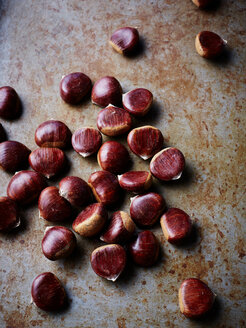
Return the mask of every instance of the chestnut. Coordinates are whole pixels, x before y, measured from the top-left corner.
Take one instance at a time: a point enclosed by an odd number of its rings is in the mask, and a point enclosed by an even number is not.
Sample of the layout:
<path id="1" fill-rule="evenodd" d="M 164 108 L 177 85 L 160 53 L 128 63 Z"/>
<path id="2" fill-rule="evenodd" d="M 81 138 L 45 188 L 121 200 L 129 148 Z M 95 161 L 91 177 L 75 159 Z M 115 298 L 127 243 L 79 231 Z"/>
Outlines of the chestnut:
<path id="1" fill-rule="evenodd" d="M 119 53 L 124 55 L 129 53 L 135 48 L 139 41 L 139 34 L 137 29 L 136 28 L 128 27 L 124 27 L 116 30 L 112 35 L 109 41 L 109 44 Z"/>
<path id="2" fill-rule="evenodd" d="M 186 317 L 191 318 L 196 318 L 200 317 L 206 313 L 212 308 L 215 298 L 215 294 L 211 290 L 205 283 L 198 279 L 194 278 L 185 279 L 181 284 L 179 291 L 179 300 L 180 310 Z"/>
<path id="3" fill-rule="evenodd" d="M 122 101 L 124 109 L 128 111 L 131 114 L 137 117 L 141 117 L 146 115 L 147 114 L 149 110 L 153 100 L 153 96 L 151 92 L 148 90 L 144 88 L 137 88 L 135 89 L 130 91 L 124 94 L 123 93 Z"/>
<path id="4" fill-rule="evenodd" d="M 137 193 L 143 193 L 151 187 L 152 183 L 152 174 L 146 171 L 130 171 L 118 176 L 118 180 L 121 187 L 122 188 L 130 192 Z"/>
<path id="5" fill-rule="evenodd" d="M 184 169 L 185 165 L 185 160 L 184 156 L 181 151 L 176 148 L 170 147 L 162 150 L 153 157 L 150 163 L 150 171 L 153 176 L 160 180 L 165 181 L 176 180 L 180 178 Z"/>
<path id="6" fill-rule="evenodd" d="M 198 34 L 197 35 L 195 41 L 195 46 L 197 51 L 199 55 L 207 59 L 215 58 L 221 54 L 224 48 L 225 44 L 224 40 L 217 34 L 213 32 L 209 31 L 203 31 Z"/>
<path id="7" fill-rule="evenodd" d="M 67 296 L 65 290 L 60 281 L 53 273 L 49 272 L 45 272 L 38 275 L 33 281 L 31 289 L 32 300 L 37 307 L 45 311 L 57 311 L 61 310 L 65 307 L 67 300 Z"/>
<path id="8" fill-rule="evenodd" d="M 44 236 L 42 240 L 42 251 L 46 258 L 53 261 L 63 258 L 68 257 L 74 250 L 76 246 L 77 241 L 75 236 L 73 232 L 67 228 L 62 226 L 55 226 L 53 227 L 48 227 L 46 228 Z"/>
<path id="9" fill-rule="evenodd" d="M 108 214 L 107 211 L 102 203 L 94 203 L 85 208 L 77 217 L 73 223 L 72 228 L 73 226 L 73 230 L 79 234 L 84 237 L 91 237 L 96 235 L 101 231 L 105 224 L 108 218 Z"/>
<path id="10" fill-rule="evenodd" d="M 37 172 L 26 170 L 25 171 L 21 171 L 15 174 L 11 179 L 8 185 L 7 190 L 7 196 L 21 205 L 25 205 L 29 204 L 38 198 L 41 192 L 47 185 L 45 178 Z"/>
<path id="11" fill-rule="evenodd" d="M 163 198 L 160 194 L 151 192 L 141 195 L 135 196 L 135 197 L 131 199 L 130 212 L 131 217 L 136 224 L 140 226 L 150 226 L 156 223 L 159 218 L 164 210 L 165 206 L 165 202 Z"/>
<path id="12" fill-rule="evenodd" d="M 85 74 L 81 72 L 75 72 L 67 75 L 63 77 L 60 83 L 60 95 L 61 97 L 66 103 L 74 105 L 80 103 L 85 97 L 88 94 L 92 87 L 92 83 L 89 77 Z"/>
<path id="13" fill-rule="evenodd" d="M 66 160 L 64 152 L 61 149 L 57 148 L 40 148 L 33 151 L 32 152 L 29 156 L 29 163 L 32 168 L 36 171 L 44 175 L 48 179 L 56 175 L 58 175 L 65 166 L 65 162 Z"/>
<path id="14" fill-rule="evenodd" d="M 115 174 L 119 174 L 125 172 L 129 168 L 130 162 L 130 157 L 128 152 L 125 146 L 118 142 L 114 141 L 108 141 L 104 143 L 103 144 L 100 148 L 97 155 L 98 163 L 102 169 L 110 172 Z"/>
<path id="15" fill-rule="evenodd" d="M 163 232 L 164 235 L 168 242 L 175 244 L 178 244 L 184 241 L 187 237 L 191 233 L 192 225 L 189 215 L 180 209 L 176 208 L 171 208 L 161 217 L 160 222 Z"/>
<path id="16" fill-rule="evenodd" d="M 134 262 L 140 266 L 147 267 L 154 265 L 158 258 L 159 252 L 159 244 L 157 239 L 154 234 L 150 231 L 146 230 L 139 233 L 137 237 L 129 246 L 129 250 L 132 258 Z"/>
<path id="17" fill-rule="evenodd" d="M 69 202 L 63 197 L 59 195 L 59 189 L 53 186 L 51 186 L 46 188 L 41 192 L 38 203 L 39 213 L 40 218 L 42 218 L 48 221 L 53 222 L 67 221 L 68 220 L 72 217 L 72 208 Z"/>
<path id="18" fill-rule="evenodd" d="M 131 120 L 131 116 L 123 109 L 112 105 L 108 105 L 108 106 L 100 111 L 97 117 L 97 126 L 100 131 L 104 134 L 108 136 L 116 136 L 121 135 L 125 133 L 130 130 L 132 122 Z"/>
<path id="19" fill-rule="evenodd" d="M 19 226 L 20 224 L 20 217 L 18 207 L 16 203 L 14 201 L 7 197 L 0 197 L 0 232 L 3 232 L 11 230 Z"/>
<path id="20" fill-rule="evenodd" d="M 84 157 L 87 157 L 97 152 L 100 147 L 102 143 L 102 136 L 100 132 L 93 128 L 85 127 L 80 129 L 76 130 L 72 137 L 72 145 L 75 151 Z"/>
<path id="21" fill-rule="evenodd" d="M 98 171 L 93 173 L 92 173 L 89 178 L 88 183 L 91 188 L 96 200 L 106 206 L 111 205 L 119 201 L 120 195 L 120 187 L 118 183 L 118 179 L 111 173 L 107 171 Z"/>
<path id="22" fill-rule="evenodd" d="M 127 141 L 130 148 L 133 153 L 145 160 L 149 159 L 162 149 L 163 145 L 163 140 L 164 142 L 163 136 L 160 130 L 154 127 L 150 126 L 143 126 L 141 127 L 133 129 L 133 130 L 128 134 Z"/>
<path id="23" fill-rule="evenodd" d="M 0 144 L 0 167 L 2 167 L 5 171 L 12 172 L 16 172 L 17 170 L 25 168 L 28 164 L 28 157 L 31 152 L 25 145 L 19 142 L 15 141 L 6 141 L 1 143 Z"/>
<path id="24" fill-rule="evenodd" d="M 21 105 L 19 97 L 15 90 L 11 87 L 9 86 L 5 86 L 0 88 L 0 117 L 6 119 L 11 120 L 16 118 L 20 115 L 21 109 Z"/>
<path id="25" fill-rule="evenodd" d="M 103 246 L 97 248 L 92 252 L 90 260 L 92 268 L 96 274 L 108 280 L 114 281 L 117 279 L 124 269 L 126 264 L 126 252 L 122 246 L 115 244 L 111 244 Z"/>
<path id="26" fill-rule="evenodd" d="M 60 181 L 59 186 L 59 191 L 60 195 L 69 201 L 71 205 L 75 206 L 76 207 L 81 207 L 88 204 L 92 199 L 92 193 L 90 188 L 88 184 L 82 179 L 78 177 L 72 176 L 67 176 Z"/>
<path id="27" fill-rule="evenodd" d="M 39 125 L 35 132 L 35 140 L 36 144 L 40 147 L 46 147 L 50 148 L 52 147 L 64 149 L 64 148 L 68 148 L 71 144 L 71 136 L 72 136 L 71 132 L 67 126 L 63 122 L 55 120 L 48 120 L 50 121 L 46 121 Z"/>
<path id="28" fill-rule="evenodd" d="M 0 124 L 0 143 L 6 140 L 7 139 L 5 130 L 4 129 L 1 123 Z"/>
<path id="29" fill-rule="evenodd" d="M 192 1 L 197 7 L 202 9 L 207 7 L 215 1 L 213 0 L 192 0 Z"/>
<path id="30" fill-rule="evenodd" d="M 125 212 L 121 211 L 116 211 L 118 212 L 113 213 L 111 220 L 106 230 L 102 235 L 100 238 L 103 241 L 110 244 L 111 243 L 119 243 L 119 244 L 128 242 L 130 240 L 134 233 L 135 229 L 135 225 L 130 216 Z"/>
<path id="31" fill-rule="evenodd" d="M 120 84 L 118 80 L 115 78 L 111 76 L 106 76 L 96 81 L 92 89 L 91 98 L 92 103 L 93 103 L 102 107 L 106 107 L 110 104 L 117 106 L 121 104 L 122 93 L 122 89 Z"/>

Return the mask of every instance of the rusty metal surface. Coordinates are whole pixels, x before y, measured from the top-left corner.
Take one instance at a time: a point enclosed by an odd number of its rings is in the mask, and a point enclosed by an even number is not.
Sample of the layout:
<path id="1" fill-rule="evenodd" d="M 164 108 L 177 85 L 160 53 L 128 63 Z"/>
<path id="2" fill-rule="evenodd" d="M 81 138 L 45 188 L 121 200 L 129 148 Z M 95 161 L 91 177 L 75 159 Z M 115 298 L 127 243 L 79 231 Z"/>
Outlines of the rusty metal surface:
<path id="1" fill-rule="evenodd" d="M 155 103 L 147 117 L 138 121 L 135 125 L 153 124 L 163 132 L 166 144 L 178 147 L 184 153 L 187 160 L 187 170 L 180 182 L 156 184 L 154 188 L 163 194 L 168 205 L 179 207 L 191 215 L 196 227 L 196 238 L 187 246 L 176 248 L 165 241 L 158 223 L 153 229 L 161 244 L 161 258 L 155 268 L 143 269 L 130 265 L 121 278 L 115 283 L 108 282 L 95 275 L 90 266 L 89 254 L 101 242 L 78 238 L 79 248 L 71 259 L 51 262 L 41 254 L 41 240 L 47 223 L 38 218 L 37 205 L 22 211 L 23 223 L 19 232 L 0 236 L 0 327 L 16 328 L 43 327 L 114 327 L 125 328 L 142 327 L 246 327 L 245 300 L 246 296 L 245 265 L 245 223 L 243 219 L 245 179 L 245 60 L 246 39 L 245 24 L 246 4 L 244 0 L 224 0 L 213 10 L 205 11 L 198 10 L 190 0 L 138 1 L 55 0 L 51 1 L 13 0 L 1 0 L 0 5 L 1 16 L 0 39 L 0 85 L 11 85 L 18 91 L 23 103 L 23 114 L 17 122 L 2 122 L 10 139 L 22 142 L 30 148 L 35 150 L 34 131 L 41 122 L 53 118 L 64 121 L 73 132 L 81 126 L 96 126 L 96 118 L 99 108 L 88 101 L 77 107 L 71 107 L 62 102 L 59 96 L 58 87 L 62 75 L 75 71 L 81 71 L 89 75 L 93 81 L 105 75 L 113 75 L 121 82 L 125 92 L 135 87 L 147 87 L 154 95 Z M 178 304 L 178 289 L 182 280 L 189 277 L 197 277 L 208 283 L 218 296 L 214 314 L 201 321 L 191 321 L 180 314 Z M 64 284 L 71 300 L 69 308 L 64 312 L 57 314 L 48 314 L 30 305 L 30 289 L 33 278 L 40 273 L 50 271 L 56 274 Z M 107 41 L 113 30 L 126 25 L 138 27 L 142 40 L 142 51 L 131 58 L 125 58 L 113 51 Z M 203 60 L 195 51 L 194 46 L 195 35 L 202 30 L 212 30 L 228 41 L 230 49 L 222 59 L 214 61 Z M 72 150 L 67 152 L 71 165 L 69 173 L 88 179 L 91 172 L 98 169 L 96 158 L 83 159 Z M 5 195 L 7 185 L 12 175 L 1 171 L 0 195 Z M 149 164 L 132 155 L 134 168 L 147 169 Z M 126 195 L 122 209 L 128 210 L 130 195 Z"/>

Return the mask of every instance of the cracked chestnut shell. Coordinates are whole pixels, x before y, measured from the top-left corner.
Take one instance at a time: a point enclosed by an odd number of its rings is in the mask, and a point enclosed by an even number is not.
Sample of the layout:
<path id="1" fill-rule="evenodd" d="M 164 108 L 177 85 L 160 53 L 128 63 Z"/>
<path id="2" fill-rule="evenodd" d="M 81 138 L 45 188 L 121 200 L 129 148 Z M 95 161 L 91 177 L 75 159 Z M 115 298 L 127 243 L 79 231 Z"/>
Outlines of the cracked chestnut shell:
<path id="1" fill-rule="evenodd" d="M 135 116 L 140 117 L 145 116 L 148 112 L 152 103 L 153 99 L 153 97 L 152 93 L 148 90 L 144 88 L 137 88 L 135 89 L 130 91 L 124 94 L 123 93 L 122 101 L 124 109 L 128 111 L 131 114 Z"/>
<path id="2" fill-rule="evenodd" d="M 107 107 L 103 109 L 98 113 L 97 120 L 97 126 L 100 131 L 104 134 L 108 136 L 116 136 L 121 135 L 125 133 L 130 130 L 132 122 L 131 119 L 130 115 L 123 109 L 112 105 L 108 105 Z"/>
<path id="3" fill-rule="evenodd" d="M 92 253 L 90 259 L 92 268 L 96 274 L 108 280 L 114 281 L 117 279 L 124 269 L 126 264 L 126 253 L 123 247 L 119 245 L 115 244 L 109 244 L 111 245 L 106 245 L 95 249 Z"/>
<path id="4" fill-rule="evenodd" d="M 176 148 L 170 147 L 171 148 L 166 148 L 157 153 L 152 159 L 150 163 L 150 171 L 153 176 L 160 180 L 165 181 L 176 180 L 180 178 L 184 169 L 185 165 L 185 160 L 184 156 L 181 151 Z"/>
<path id="5" fill-rule="evenodd" d="M 9 86 L 5 86 L 0 88 L 0 117 L 5 118 L 3 119 L 11 120 L 16 118 L 20 116 L 21 110 L 21 105 L 19 97 L 15 90 L 11 87 Z"/>
<path id="6" fill-rule="evenodd" d="M 98 151 L 102 143 L 102 136 L 100 132 L 93 128 L 85 127 L 75 131 L 72 137 L 72 145 L 75 151 L 81 155 L 81 156 L 86 157 L 90 156 Z"/>
<path id="7" fill-rule="evenodd" d="M 144 126 L 134 129 L 128 134 L 127 141 L 130 148 L 133 153 L 145 160 L 149 159 L 162 149 L 164 140 L 162 134 L 160 130 L 152 126 Z"/>
<path id="8" fill-rule="evenodd" d="M 93 103 L 102 107 L 106 107 L 110 104 L 117 106 L 121 104 L 122 94 L 122 89 L 120 84 L 118 80 L 115 78 L 111 76 L 106 76 L 96 81 L 92 89 L 91 98 L 92 103 Z"/>
<path id="9" fill-rule="evenodd" d="M 92 83 L 89 77 L 85 74 L 81 72 L 75 72 L 67 75 L 63 77 L 60 83 L 60 93 L 61 97 L 66 103 L 74 105 L 80 103 L 85 97 L 88 94 L 92 87 Z"/>
<path id="10" fill-rule="evenodd" d="M 122 27 L 124 28 L 120 28 L 113 33 L 109 41 L 109 44 L 119 53 L 124 55 L 129 53 L 135 48 L 139 41 L 139 34 L 137 29 L 136 28 L 128 27 Z"/>
<path id="11" fill-rule="evenodd" d="M 202 9 L 207 7 L 213 3 L 215 1 L 213 0 L 192 0 L 192 1 L 197 7 Z"/>
<path id="12" fill-rule="evenodd" d="M 222 38 L 217 34 L 213 32 L 209 31 L 201 31 L 196 37 L 195 42 L 195 46 L 198 53 L 201 56 L 208 59 L 214 58 L 220 55 L 222 52 L 224 48 L 225 44 Z"/>
<path id="13" fill-rule="evenodd" d="M 0 232 L 4 232 L 9 231 L 19 226 L 20 224 L 20 217 L 18 207 L 16 203 L 14 201 L 7 197 L 0 197 Z"/>
<path id="14" fill-rule="evenodd" d="M 152 183 L 152 174 L 146 171 L 130 171 L 118 176 L 118 180 L 121 187 L 122 188 L 130 192 L 137 193 L 143 193 L 151 187 Z"/>
<path id="15" fill-rule="evenodd" d="M 47 183 L 45 179 L 42 175 L 37 172 L 27 170 L 21 171 L 15 174 L 10 181 L 7 188 L 7 196 L 21 205 L 25 205 L 29 204 L 38 198 L 42 190 L 47 187 Z"/>
<path id="16" fill-rule="evenodd" d="M 6 133 L 4 129 L 4 128 L 0 122 L 0 143 L 6 140 L 7 138 Z"/>
<path id="17" fill-rule="evenodd" d="M 200 317 L 206 313 L 212 308 L 215 298 L 215 294 L 211 290 L 205 283 L 198 279 L 194 278 L 185 279 L 181 284 L 179 291 L 179 299 L 180 311 L 187 317 L 192 318 L 196 318 Z"/>
<path id="18" fill-rule="evenodd" d="M 0 167 L 1 167 L 6 171 L 11 172 L 15 172 L 28 166 L 28 157 L 31 152 L 25 145 L 19 142 L 15 141 L 5 141 L 1 143 L 0 144 Z"/>
<path id="19" fill-rule="evenodd" d="M 32 299 L 36 306 L 41 309 L 45 311 L 57 311 L 61 310 L 65 307 L 67 300 L 67 296 L 65 290 L 60 281 L 53 273 L 49 272 L 44 272 L 39 275 L 34 279 L 32 284 L 31 291 Z"/>
<path id="20" fill-rule="evenodd" d="M 71 137 L 72 135 L 70 130 L 69 129 L 63 122 L 55 120 L 48 120 L 50 121 L 46 121 L 39 125 L 35 132 L 35 140 L 36 144 L 40 147 L 57 148 L 68 148 L 71 144 Z"/>

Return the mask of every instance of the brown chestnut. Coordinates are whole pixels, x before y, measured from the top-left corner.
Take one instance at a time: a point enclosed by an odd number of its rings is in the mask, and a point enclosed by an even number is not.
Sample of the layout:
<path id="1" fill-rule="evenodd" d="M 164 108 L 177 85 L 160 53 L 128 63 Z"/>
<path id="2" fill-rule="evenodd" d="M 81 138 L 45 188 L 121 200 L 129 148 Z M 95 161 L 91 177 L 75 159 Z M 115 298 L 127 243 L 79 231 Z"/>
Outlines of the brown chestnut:
<path id="1" fill-rule="evenodd" d="M 102 107 L 106 107 L 110 104 L 117 106 L 121 104 L 122 93 L 122 89 L 120 84 L 118 80 L 116 78 L 109 76 L 107 76 L 97 80 L 92 89 L 91 99 L 93 103 Z"/>
<path id="2" fill-rule="evenodd" d="M 48 221 L 53 222 L 67 221 L 67 220 L 71 219 L 72 215 L 72 208 L 69 202 L 63 197 L 59 195 L 59 189 L 53 186 L 51 186 L 46 188 L 41 192 L 38 203 L 39 213 L 40 218 L 42 218 Z"/>
<path id="3" fill-rule="evenodd" d="M 119 201 L 120 195 L 120 187 L 118 183 L 118 179 L 111 173 L 107 171 L 98 171 L 93 173 L 92 173 L 89 178 L 88 183 L 91 188 L 96 200 L 106 206 L 111 205 Z"/>
<path id="4" fill-rule="evenodd" d="M 46 121 L 39 125 L 35 132 L 35 140 L 36 144 L 40 147 L 50 147 L 61 148 L 61 149 L 69 147 L 71 144 L 71 137 L 72 135 L 70 130 L 69 129 L 63 122 L 55 120 L 48 120 L 50 121 Z"/>
<path id="5" fill-rule="evenodd" d="M 151 187 L 152 183 L 152 176 L 149 172 L 145 171 L 130 171 L 118 176 L 118 180 L 121 187 L 122 188 L 130 192 L 137 193 L 143 193 Z"/>
<path id="6" fill-rule="evenodd" d="M 102 235 L 100 238 L 103 241 L 107 243 L 118 243 L 120 244 L 128 242 L 131 238 L 132 237 L 135 230 L 135 225 L 130 216 L 125 212 L 121 211 L 116 211 L 118 212 L 113 213 L 112 217 L 108 226 L 106 230 Z"/>
<path id="7" fill-rule="evenodd" d="M 69 176 L 62 179 L 59 184 L 59 191 L 60 195 L 69 201 L 71 205 L 75 206 L 76 207 L 81 207 L 88 204 L 92 199 L 92 195 L 91 190 L 88 184 L 82 179 L 78 177 L 73 176 Z"/>
<path id="8" fill-rule="evenodd" d="M 214 58 L 220 55 L 222 52 L 224 48 L 225 44 L 225 42 L 220 36 L 213 32 L 207 31 L 201 31 L 196 37 L 195 42 L 195 46 L 198 53 L 201 56 L 208 59 Z"/>
<path id="9" fill-rule="evenodd" d="M 202 9 L 207 7 L 213 3 L 215 1 L 213 0 L 192 0 L 192 1 L 197 7 Z"/>
<path id="10" fill-rule="evenodd" d="M 150 171 L 154 177 L 155 176 L 158 179 L 164 181 L 176 180 L 180 178 L 184 169 L 185 165 L 185 160 L 184 156 L 181 151 L 176 148 L 170 147 L 171 148 L 166 148 L 162 150 L 153 157 L 150 163 Z"/>
<path id="11" fill-rule="evenodd" d="M 171 208 L 161 217 L 160 222 L 165 238 L 171 243 L 176 244 L 178 244 L 184 241 L 190 233 L 192 228 L 192 224 L 189 215 L 180 209 L 176 208 Z"/>
<path id="12" fill-rule="evenodd" d="M 104 134 L 108 136 L 116 136 L 121 135 L 125 133 L 130 130 L 132 122 L 131 119 L 130 115 L 123 109 L 112 105 L 108 105 L 108 106 L 100 111 L 97 117 L 97 126 L 100 131 Z"/>
<path id="13" fill-rule="evenodd" d="M 65 162 L 66 160 L 64 152 L 58 148 L 40 148 L 33 151 L 32 152 L 29 156 L 29 163 L 32 168 L 36 171 L 44 175 L 48 179 L 56 175 L 58 175 L 65 166 Z"/>
<path id="14" fill-rule="evenodd" d="M 96 248 L 92 253 L 90 259 L 92 268 L 96 274 L 108 280 L 114 281 L 117 279 L 124 269 L 126 264 L 126 252 L 122 246 L 115 244 L 111 244 Z"/>
<path id="15" fill-rule="evenodd" d="M 63 309 L 66 304 L 67 300 L 67 296 L 65 290 L 60 281 L 53 273 L 49 272 L 44 272 L 35 278 L 32 284 L 31 291 L 32 299 L 36 306 L 41 309 L 45 311 L 58 311 Z"/>
<path id="16" fill-rule="evenodd" d="M 130 148 L 133 153 L 145 160 L 149 159 L 162 149 L 163 145 L 163 140 L 164 142 L 163 136 L 160 130 L 154 127 L 150 126 L 143 126 L 141 127 L 133 129 L 133 130 L 128 134 L 127 141 Z"/>
<path id="17" fill-rule="evenodd" d="M 94 203 L 85 208 L 77 217 L 73 223 L 72 228 L 73 226 L 73 230 L 79 234 L 84 237 L 91 237 L 96 235 L 101 231 L 105 224 L 108 218 L 108 214 L 103 204 L 99 203 Z"/>
<path id="18" fill-rule="evenodd" d="M 211 290 L 205 283 L 198 279 L 194 278 L 190 278 L 183 281 L 180 287 L 179 292 L 179 299 L 180 311 L 187 317 L 192 318 L 196 318 L 200 317 L 206 313 L 212 308 L 215 298 L 215 294 Z"/>
<path id="19" fill-rule="evenodd" d="M 20 114 L 21 110 L 21 105 L 19 97 L 15 90 L 11 87 L 9 86 L 5 86 L 0 88 L 0 117 L 10 120 L 17 118 Z"/>
<path id="20" fill-rule="evenodd" d="M 159 252 L 159 244 L 157 239 L 154 234 L 150 231 L 146 230 L 139 233 L 136 239 L 129 246 L 129 250 L 134 263 L 144 267 L 148 267 L 154 265 L 158 258 Z"/>
<path id="21" fill-rule="evenodd" d="M 135 116 L 140 117 L 141 117 L 147 114 L 149 110 L 153 100 L 153 96 L 151 92 L 149 90 L 142 88 L 139 88 L 132 90 L 124 94 L 122 98 L 123 106 L 129 113 Z"/>
<path id="22" fill-rule="evenodd" d="M 4 129 L 2 124 L 0 122 L 0 143 L 6 140 L 7 138 L 6 133 Z"/>
<path id="23" fill-rule="evenodd" d="M 19 142 L 15 141 L 6 141 L 1 143 L 0 144 L 0 167 L 2 167 L 5 171 L 12 172 L 16 172 L 17 170 L 25 168 L 28 164 L 28 157 L 31 151 L 23 144 Z"/>
<path id="24" fill-rule="evenodd" d="M 7 197 L 0 197 L 0 232 L 3 232 L 11 230 L 19 226 L 20 224 L 20 218 L 19 211 L 17 205 L 14 201 Z"/>
<path id="25" fill-rule="evenodd" d="M 66 103 L 74 105 L 80 103 L 85 97 L 88 94 L 92 87 L 92 83 L 89 77 L 83 73 L 79 72 L 74 72 L 63 77 L 60 83 L 60 95 L 61 97 Z"/>
<path id="26" fill-rule="evenodd" d="M 97 152 L 100 147 L 102 143 L 102 137 L 101 133 L 97 130 L 93 128 L 92 128 L 87 127 L 76 130 L 72 137 L 72 145 L 75 151 L 84 157 L 87 157 Z"/>
<path id="27" fill-rule="evenodd" d="M 103 144 L 100 148 L 97 155 L 98 163 L 103 170 L 110 171 L 111 173 L 118 174 L 125 172 L 129 167 L 130 163 L 130 159 L 129 154 L 125 146 L 118 142 L 114 141 L 108 141 L 104 143 Z"/>
<path id="28" fill-rule="evenodd" d="M 141 195 L 135 196 L 135 197 L 131 199 L 130 212 L 131 217 L 136 224 L 140 226 L 150 226 L 156 223 L 160 216 L 164 210 L 165 206 L 165 202 L 162 196 L 161 195 L 156 193 L 151 192 Z"/>
<path id="29" fill-rule="evenodd" d="M 21 205 L 25 205 L 29 204 L 38 198 L 41 192 L 47 185 L 45 178 L 37 172 L 30 171 L 26 170 L 27 171 L 21 171 L 15 174 L 11 179 L 8 185 L 7 190 L 7 196 Z"/>
<path id="30" fill-rule="evenodd" d="M 72 231 L 65 227 L 59 226 L 55 226 L 53 227 L 48 227 L 46 228 L 44 236 L 42 240 L 42 250 L 44 255 L 50 260 L 54 261 L 63 258 L 67 257 L 74 251 L 77 242 L 74 234 Z"/>
<path id="31" fill-rule="evenodd" d="M 124 55 L 129 53 L 135 48 L 139 41 L 139 34 L 137 29 L 136 28 L 128 27 L 122 27 L 124 28 L 120 28 L 113 33 L 109 41 L 110 45 L 119 53 Z"/>

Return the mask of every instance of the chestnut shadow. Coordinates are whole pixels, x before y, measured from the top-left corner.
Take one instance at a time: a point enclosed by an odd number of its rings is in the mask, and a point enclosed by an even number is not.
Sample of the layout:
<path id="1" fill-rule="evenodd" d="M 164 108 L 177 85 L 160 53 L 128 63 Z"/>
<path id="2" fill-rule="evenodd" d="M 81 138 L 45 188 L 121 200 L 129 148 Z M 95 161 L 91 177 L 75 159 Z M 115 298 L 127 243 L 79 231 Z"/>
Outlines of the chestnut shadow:
<path id="1" fill-rule="evenodd" d="M 225 68 L 229 65 L 232 65 L 235 60 L 235 54 L 233 50 L 233 49 L 226 45 L 223 51 L 218 57 L 210 59 L 208 59 L 212 64 L 217 66 L 218 67 Z"/>
<path id="2" fill-rule="evenodd" d="M 63 169 L 57 174 L 56 175 L 49 178 L 48 181 L 50 181 L 51 184 L 55 182 L 59 181 L 69 175 L 70 169 L 71 171 L 71 166 L 72 162 L 71 161 L 66 154 L 65 159 L 65 161 Z"/>
<path id="3" fill-rule="evenodd" d="M 85 254 L 83 248 L 81 244 L 77 238 L 77 244 L 74 250 L 71 255 L 70 255 L 66 258 L 59 260 L 65 263 L 63 264 L 69 268 L 73 268 L 77 265 L 80 264 L 78 265 L 84 264 L 82 263 L 86 260 L 85 258 Z"/>
<path id="4" fill-rule="evenodd" d="M 127 58 L 131 59 L 135 59 L 139 57 L 143 54 L 146 49 L 146 42 L 144 38 L 140 35 L 139 37 L 139 41 L 135 48 L 128 54 L 123 55 Z"/>
<path id="5" fill-rule="evenodd" d="M 127 256 L 127 260 L 126 265 L 124 270 L 116 281 L 117 283 L 117 285 L 122 286 L 127 284 L 131 284 L 133 279 L 137 276 L 137 267 L 134 263 L 131 257 L 127 248 L 125 248 L 126 250 Z"/>
<path id="6" fill-rule="evenodd" d="M 154 125 L 159 121 L 164 110 L 163 106 L 161 103 L 154 99 L 149 111 L 148 112 L 144 117 L 140 117 L 139 119 L 135 118 L 134 122 L 133 120 L 134 125 L 142 126 L 149 125 Z"/>
<path id="7" fill-rule="evenodd" d="M 218 321 L 222 320 L 223 316 L 223 306 L 222 301 L 220 297 L 216 296 L 212 309 L 202 316 L 198 318 L 194 318 L 190 319 L 191 321 L 203 324 L 205 324 L 205 326 L 210 327 L 210 326 L 214 321 Z"/>
<path id="8" fill-rule="evenodd" d="M 201 10 L 208 13 L 212 13 L 219 9 L 219 8 L 221 5 L 221 0 L 215 0 L 211 2 L 206 8 L 205 8 Z"/>

